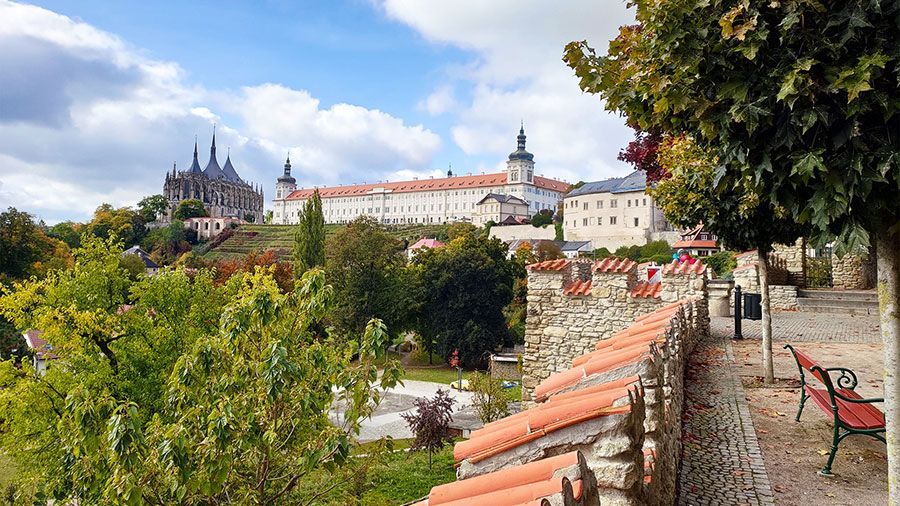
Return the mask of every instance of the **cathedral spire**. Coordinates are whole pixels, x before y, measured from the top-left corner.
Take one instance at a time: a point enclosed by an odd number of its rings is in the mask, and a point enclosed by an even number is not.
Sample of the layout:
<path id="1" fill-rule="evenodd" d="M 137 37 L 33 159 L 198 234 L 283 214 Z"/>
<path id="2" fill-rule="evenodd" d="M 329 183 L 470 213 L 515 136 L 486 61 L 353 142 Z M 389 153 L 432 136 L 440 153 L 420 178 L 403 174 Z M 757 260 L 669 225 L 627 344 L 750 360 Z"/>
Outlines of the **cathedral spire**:
<path id="1" fill-rule="evenodd" d="M 187 172 L 192 173 L 198 173 L 196 174 L 203 173 L 199 165 L 198 154 L 198 142 L 195 134 L 195 143 L 194 147 L 192 164 L 191 165 Z"/>
<path id="2" fill-rule="evenodd" d="M 525 151 L 526 137 L 524 130 L 524 120 L 522 120 L 520 126 L 520 130 L 519 134 L 517 138 L 518 149 Z"/>
<path id="3" fill-rule="evenodd" d="M 210 149 L 210 157 L 206 167 L 203 172 L 208 178 L 213 180 L 225 178 L 226 177 L 218 163 L 216 154 L 215 131 L 215 124 Z"/>

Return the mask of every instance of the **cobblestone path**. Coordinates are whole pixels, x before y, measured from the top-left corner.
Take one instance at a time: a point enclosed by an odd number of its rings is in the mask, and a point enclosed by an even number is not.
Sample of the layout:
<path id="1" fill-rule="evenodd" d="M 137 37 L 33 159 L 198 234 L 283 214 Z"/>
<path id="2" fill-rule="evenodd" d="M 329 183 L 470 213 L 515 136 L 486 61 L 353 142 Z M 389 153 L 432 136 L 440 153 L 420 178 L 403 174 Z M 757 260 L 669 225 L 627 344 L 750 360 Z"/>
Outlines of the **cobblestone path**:
<path id="1" fill-rule="evenodd" d="M 714 330 L 713 337 L 698 344 L 689 360 L 685 383 L 685 402 L 683 426 L 683 460 L 679 483 L 679 505 L 774 505 L 773 496 L 742 385 L 735 370 L 730 341 Z"/>
<path id="2" fill-rule="evenodd" d="M 881 342 L 878 316 L 804 312 L 786 312 L 773 312 L 773 337 L 775 341 L 800 342 L 837 342 L 877 344 Z M 711 334 L 718 336 L 732 336 L 734 331 L 734 321 L 732 317 L 711 317 Z M 745 338 L 761 339 L 761 321 L 742 320 L 742 334 Z"/>

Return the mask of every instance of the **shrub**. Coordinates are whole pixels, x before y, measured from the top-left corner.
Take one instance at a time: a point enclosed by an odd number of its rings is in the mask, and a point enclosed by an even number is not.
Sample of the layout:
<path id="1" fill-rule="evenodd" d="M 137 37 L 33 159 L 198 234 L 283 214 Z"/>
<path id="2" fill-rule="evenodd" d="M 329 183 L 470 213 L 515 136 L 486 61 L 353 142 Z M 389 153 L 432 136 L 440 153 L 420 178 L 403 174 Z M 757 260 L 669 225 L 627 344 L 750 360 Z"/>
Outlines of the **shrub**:
<path id="1" fill-rule="evenodd" d="M 613 256 L 611 251 L 607 247 L 602 247 L 594 250 L 594 255 L 596 259 L 601 260 Z"/>
<path id="2" fill-rule="evenodd" d="M 508 399 L 502 386 L 502 382 L 498 379 L 493 378 L 490 374 L 475 372 L 469 377 L 469 384 L 470 388 L 473 393 L 472 403 L 477 415 L 482 422 L 486 424 L 501 419 L 509 414 L 508 403 Z"/>
<path id="3" fill-rule="evenodd" d="M 542 227 L 551 224 L 553 220 L 552 217 L 552 211 L 548 209 L 540 211 L 532 217 L 531 222 L 532 226 L 537 227 Z"/>
<path id="4" fill-rule="evenodd" d="M 449 432 L 449 424 L 451 420 L 452 406 L 455 401 L 449 395 L 447 391 L 439 389 L 433 398 L 417 398 L 414 402 L 416 408 L 415 412 L 401 414 L 402 418 L 406 421 L 415 437 L 410 449 L 412 451 L 424 450 L 429 452 L 429 467 L 431 467 L 433 453 L 440 450 L 446 445 L 452 443 L 452 437 Z"/>
<path id="5" fill-rule="evenodd" d="M 736 253 L 732 251 L 720 251 L 701 260 L 714 271 L 719 278 L 730 277 L 733 270 L 736 266 Z"/>
<path id="6" fill-rule="evenodd" d="M 810 288 L 819 288 L 830 287 L 832 284 L 832 268 L 830 258 L 826 257 L 818 258 L 807 258 L 807 283 Z"/>

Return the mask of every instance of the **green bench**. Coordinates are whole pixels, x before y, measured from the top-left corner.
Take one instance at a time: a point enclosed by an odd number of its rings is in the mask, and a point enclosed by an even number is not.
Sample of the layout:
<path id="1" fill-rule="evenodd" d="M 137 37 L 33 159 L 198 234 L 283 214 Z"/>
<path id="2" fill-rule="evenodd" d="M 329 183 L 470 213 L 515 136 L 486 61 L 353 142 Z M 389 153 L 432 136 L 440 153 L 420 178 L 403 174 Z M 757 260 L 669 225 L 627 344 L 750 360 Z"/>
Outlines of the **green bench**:
<path id="1" fill-rule="evenodd" d="M 839 444 L 847 436 L 856 434 L 869 436 L 885 442 L 885 420 L 883 412 L 872 403 L 884 402 L 883 398 L 863 398 L 855 391 L 858 381 L 854 372 L 848 368 L 838 367 L 824 368 L 807 355 L 790 345 L 785 345 L 792 353 L 799 369 L 801 385 L 801 397 L 796 419 L 799 422 L 806 400 L 811 399 L 828 415 L 833 416 L 834 423 L 833 440 L 828 461 L 819 474 L 826 476 L 833 476 L 831 469 Z M 822 384 L 825 388 L 815 388 L 807 382 L 806 370 Z M 836 382 L 832 381 L 831 373 L 840 373 Z"/>

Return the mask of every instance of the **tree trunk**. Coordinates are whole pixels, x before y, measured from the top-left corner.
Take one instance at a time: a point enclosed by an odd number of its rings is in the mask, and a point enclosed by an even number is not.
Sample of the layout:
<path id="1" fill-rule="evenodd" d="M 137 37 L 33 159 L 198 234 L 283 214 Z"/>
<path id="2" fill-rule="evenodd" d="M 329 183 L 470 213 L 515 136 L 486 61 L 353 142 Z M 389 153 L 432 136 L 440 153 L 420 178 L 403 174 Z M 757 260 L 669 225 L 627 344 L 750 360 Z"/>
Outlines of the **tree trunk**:
<path id="1" fill-rule="evenodd" d="M 762 334 L 762 357 L 764 373 L 764 380 L 765 384 L 770 384 L 774 383 L 774 372 L 772 352 L 772 336 L 771 313 L 769 294 L 768 275 L 768 267 L 767 263 L 768 255 L 767 250 L 763 247 L 758 247 L 758 259 L 759 277 L 761 298 Z"/>
<path id="2" fill-rule="evenodd" d="M 888 467 L 889 505 L 900 505 L 900 440 L 897 436 L 900 431 L 900 359 L 900 305 L 900 279 L 900 256 L 897 251 L 898 247 L 898 234 L 890 234 L 885 226 L 876 239 L 877 271 L 877 285 L 880 319 L 880 326 L 884 347 L 884 389 Z"/>

